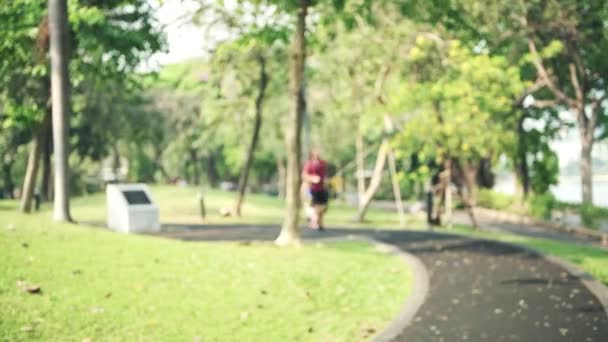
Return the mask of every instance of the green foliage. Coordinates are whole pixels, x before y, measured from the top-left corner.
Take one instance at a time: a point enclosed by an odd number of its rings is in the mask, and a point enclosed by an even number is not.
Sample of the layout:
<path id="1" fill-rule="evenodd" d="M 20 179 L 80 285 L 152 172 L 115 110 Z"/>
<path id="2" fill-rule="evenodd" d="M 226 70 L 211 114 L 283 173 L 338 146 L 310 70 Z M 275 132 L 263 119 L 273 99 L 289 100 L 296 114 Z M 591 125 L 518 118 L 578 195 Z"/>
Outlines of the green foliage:
<path id="1" fill-rule="evenodd" d="M 478 205 L 482 207 L 487 208 L 499 210 L 506 210 L 510 208 L 515 202 L 515 198 L 509 195 L 496 192 L 489 189 L 480 189 L 477 194 L 478 195 L 477 200 Z"/>
<path id="2" fill-rule="evenodd" d="M 495 158 L 506 150 L 507 146 L 513 143 L 515 136 L 509 128 L 511 105 L 510 98 L 522 91 L 524 83 L 520 80 L 518 69 L 510 66 L 504 58 L 473 53 L 457 41 L 436 42 L 428 39 L 421 35 L 416 39 L 416 45 L 409 50 L 409 69 L 412 81 L 399 86 L 393 94 L 390 101 L 395 109 L 409 110 L 408 121 L 404 129 L 399 135 L 399 141 L 402 147 L 410 151 L 435 157 L 439 162 L 446 156 L 468 160 L 478 160 L 482 158 Z"/>
<path id="3" fill-rule="evenodd" d="M 542 152 L 535 153 L 532 165 L 531 176 L 531 180 L 532 190 L 537 194 L 542 194 L 549 191 L 550 186 L 558 184 L 559 170 L 559 162 L 557 154 L 548 147 L 549 146 L 544 144 Z"/>
<path id="4" fill-rule="evenodd" d="M 557 205 L 557 201 L 554 196 L 550 193 L 543 193 L 545 194 L 535 195 L 531 196 L 529 200 L 529 210 L 531 215 L 538 218 L 547 220 L 551 219 L 551 215 L 553 210 Z"/>
<path id="5" fill-rule="evenodd" d="M 608 209 L 587 204 L 581 204 L 579 207 L 579 212 L 584 226 L 590 228 L 594 229 L 598 229 L 601 220 L 606 221 L 608 220 Z"/>

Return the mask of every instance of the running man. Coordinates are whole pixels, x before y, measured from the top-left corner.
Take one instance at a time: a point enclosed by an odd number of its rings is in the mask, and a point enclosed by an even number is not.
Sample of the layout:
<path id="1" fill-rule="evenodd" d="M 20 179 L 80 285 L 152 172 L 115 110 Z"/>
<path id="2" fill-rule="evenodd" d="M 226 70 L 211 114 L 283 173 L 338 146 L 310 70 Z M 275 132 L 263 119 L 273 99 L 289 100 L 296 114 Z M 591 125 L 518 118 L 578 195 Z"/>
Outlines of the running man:
<path id="1" fill-rule="evenodd" d="M 326 213 L 329 196 L 326 184 L 326 178 L 327 166 L 325 161 L 320 158 L 320 154 L 317 150 L 313 150 L 310 154 L 309 160 L 305 163 L 302 175 L 303 183 L 306 184 L 310 193 L 311 201 L 311 205 L 314 210 L 314 212 L 309 222 L 309 227 L 312 229 L 316 229 L 323 230 L 323 215 Z"/>

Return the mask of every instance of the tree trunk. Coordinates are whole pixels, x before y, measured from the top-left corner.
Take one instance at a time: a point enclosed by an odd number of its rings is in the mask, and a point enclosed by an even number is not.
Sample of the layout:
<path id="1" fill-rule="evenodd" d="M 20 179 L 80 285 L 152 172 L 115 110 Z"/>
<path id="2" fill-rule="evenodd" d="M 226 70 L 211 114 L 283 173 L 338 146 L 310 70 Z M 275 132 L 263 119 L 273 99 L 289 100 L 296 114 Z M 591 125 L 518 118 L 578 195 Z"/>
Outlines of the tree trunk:
<path id="1" fill-rule="evenodd" d="M 52 129 L 51 124 L 52 120 L 48 120 L 48 127 L 46 131 L 46 135 L 43 140 L 44 144 L 42 147 L 42 154 L 41 158 L 42 162 L 42 169 L 41 184 L 40 188 L 41 192 L 41 199 L 44 201 L 51 201 L 52 197 L 51 185 L 51 172 L 52 164 L 51 166 L 52 143 L 52 137 L 51 133 Z"/>
<path id="2" fill-rule="evenodd" d="M 34 195 L 34 189 L 36 185 L 36 180 L 38 172 L 38 167 L 40 152 L 40 142 L 37 136 L 32 140 L 28 160 L 27 167 L 21 194 L 21 198 L 20 211 L 24 213 L 30 213 L 31 211 L 33 195 Z"/>
<path id="3" fill-rule="evenodd" d="M 217 186 L 219 177 L 217 173 L 216 166 L 215 155 L 211 151 L 207 157 L 207 169 L 206 167 L 207 175 L 207 180 L 210 186 L 210 187 L 214 188 Z"/>
<path id="4" fill-rule="evenodd" d="M 266 62 L 264 57 L 260 55 L 258 58 L 260 68 L 259 91 L 255 103 L 255 112 L 253 132 L 251 141 L 247 153 L 245 162 L 239 179 L 237 200 L 235 207 L 235 213 L 237 216 L 241 216 L 241 209 L 244 198 L 249 176 L 251 166 L 253 162 L 255 150 L 257 146 L 262 119 L 262 106 L 267 85 L 268 77 L 265 67 Z"/>
<path id="5" fill-rule="evenodd" d="M 602 103 L 607 99 L 603 98 L 597 99 L 591 103 L 591 113 L 590 117 L 586 115 L 585 109 L 587 104 L 584 101 L 582 96 L 580 96 L 576 107 L 576 116 L 579 130 L 581 147 L 581 156 L 580 167 L 581 179 L 582 201 L 583 204 L 593 205 L 593 185 L 592 152 L 594 141 L 594 134 L 604 108 Z"/>
<path id="6" fill-rule="evenodd" d="M 366 212 L 372 199 L 374 195 L 378 189 L 381 183 L 384 168 L 390 148 L 388 141 L 384 140 L 381 145 L 378 154 L 376 161 L 375 167 L 373 173 L 369 186 L 365 193 L 363 197 L 359 199 L 359 204 L 356 219 L 357 222 L 364 222 Z"/>
<path id="7" fill-rule="evenodd" d="M 24 213 L 31 213 L 32 201 L 34 195 L 38 173 L 41 150 L 45 140 L 48 135 L 50 117 L 47 112 L 35 136 L 31 143 L 26 172 L 21 198 L 20 211 Z"/>
<path id="8" fill-rule="evenodd" d="M 69 72 L 68 65 L 69 61 L 68 52 L 68 17 L 67 0 L 48 0 L 49 18 L 50 46 L 51 68 L 51 90 L 52 98 L 53 130 L 55 165 L 54 207 L 53 216 L 54 221 L 72 222 L 70 214 L 69 201 L 69 166 L 68 161 L 69 155 L 68 132 L 69 128 L 70 108 Z"/>
<path id="9" fill-rule="evenodd" d="M 292 100 L 291 109 L 288 126 L 286 133 L 287 156 L 286 189 L 286 209 L 285 218 L 281 232 L 275 242 L 279 245 L 298 244 L 300 239 L 299 224 L 299 220 L 300 198 L 299 193 L 300 185 L 301 131 L 303 113 L 305 106 L 305 100 L 303 90 L 304 69 L 306 50 L 306 18 L 309 4 L 309 0 L 300 0 L 297 18 L 297 24 L 293 41 L 291 61 L 290 89 Z"/>
<path id="10" fill-rule="evenodd" d="M 358 198 L 360 203 L 365 193 L 366 186 L 365 181 L 365 173 L 364 175 L 365 170 L 364 157 L 365 159 L 364 152 L 364 142 L 363 135 L 360 129 L 358 129 L 356 137 L 356 170 L 357 184 Z"/>
<path id="11" fill-rule="evenodd" d="M 112 172 L 116 181 L 119 182 L 121 181 L 120 176 L 122 166 L 121 163 L 119 150 L 116 142 L 111 145 L 112 151 Z"/>
<path id="12" fill-rule="evenodd" d="M 581 175 L 582 195 L 582 203 L 593 205 L 593 194 L 592 171 L 592 154 L 593 140 L 588 137 L 584 137 L 584 133 L 582 133 L 583 137 L 581 140 L 581 156 L 580 171 Z M 578 129 L 584 130 L 582 127 Z"/>
<path id="13" fill-rule="evenodd" d="M 4 186 L 4 190 L 7 194 L 8 198 L 13 199 L 14 197 L 14 181 L 12 175 L 12 168 L 14 164 L 14 161 L 11 156 L 7 157 L 5 154 L 4 156 L 0 156 L 2 158 L 1 163 L 2 161 L 2 174 Z M 5 153 L 9 154 L 14 153 L 10 150 Z"/>
<path id="14" fill-rule="evenodd" d="M 443 174 L 445 186 L 444 190 L 445 192 L 444 199 L 445 197 L 445 222 L 447 227 L 450 228 L 452 227 L 452 185 L 451 187 L 452 179 L 452 162 L 451 158 L 446 158 L 444 162 L 444 174 Z"/>
<path id="15" fill-rule="evenodd" d="M 286 198 L 285 197 L 286 177 L 286 169 L 283 158 L 277 158 L 276 161 L 277 165 L 278 179 L 278 197 L 282 199 Z"/>
<path id="16" fill-rule="evenodd" d="M 192 178 L 189 182 L 196 185 L 200 185 L 200 167 L 197 152 L 197 151 L 193 149 L 191 150 L 190 151 L 190 158 L 192 170 L 192 175 L 191 173 Z"/>
<path id="17" fill-rule="evenodd" d="M 391 178 L 394 196 L 396 202 L 397 210 L 399 217 L 400 225 L 403 227 L 405 224 L 405 214 L 401 194 L 400 187 L 397 176 L 396 163 L 394 152 L 392 149 L 389 149 L 388 156 L 389 165 L 389 169 L 391 174 Z"/>
<path id="18" fill-rule="evenodd" d="M 475 213 L 476 201 L 476 190 L 477 186 L 476 182 L 477 174 L 477 168 L 469 162 L 462 162 L 461 165 L 462 169 L 462 173 L 467 192 L 464 201 L 473 227 L 478 228 L 478 224 Z"/>
<path id="19" fill-rule="evenodd" d="M 170 177 L 168 173 L 164 167 L 162 163 L 162 159 L 163 151 L 162 146 L 159 144 L 155 144 L 154 147 L 154 156 L 153 163 L 155 170 L 156 170 L 160 171 L 162 179 L 162 182 L 167 183 L 171 182 L 170 181 Z"/>
<path id="20" fill-rule="evenodd" d="M 523 125 L 525 118 L 523 114 L 518 123 L 518 130 L 517 153 L 515 159 L 515 171 L 519 188 L 519 192 L 523 200 L 527 199 L 529 194 L 530 184 L 530 178 L 528 165 L 527 158 L 527 147 L 526 136 L 525 131 Z"/>

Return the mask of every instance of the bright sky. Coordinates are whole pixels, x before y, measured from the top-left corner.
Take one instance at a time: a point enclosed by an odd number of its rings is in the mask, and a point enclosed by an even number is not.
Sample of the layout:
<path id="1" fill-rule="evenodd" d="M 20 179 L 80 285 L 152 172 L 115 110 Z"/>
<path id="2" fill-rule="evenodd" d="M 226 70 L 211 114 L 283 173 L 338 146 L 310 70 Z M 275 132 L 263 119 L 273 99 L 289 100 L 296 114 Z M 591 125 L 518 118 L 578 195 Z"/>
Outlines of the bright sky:
<path id="1" fill-rule="evenodd" d="M 194 12 L 197 8 L 196 2 L 189 0 L 164 0 L 158 10 L 156 15 L 161 24 L 167 36 L 168 48 L 168 52 L 164 53 L 158 53 L 154 55 L 150 64 L 150 66 L 171 64 L 204 55 L 206 48 L 204 30 L 190 23 L 186 19 L 188 15 Z M 150 0 L 154 3 L 158 3 L 158 1 Z"/>

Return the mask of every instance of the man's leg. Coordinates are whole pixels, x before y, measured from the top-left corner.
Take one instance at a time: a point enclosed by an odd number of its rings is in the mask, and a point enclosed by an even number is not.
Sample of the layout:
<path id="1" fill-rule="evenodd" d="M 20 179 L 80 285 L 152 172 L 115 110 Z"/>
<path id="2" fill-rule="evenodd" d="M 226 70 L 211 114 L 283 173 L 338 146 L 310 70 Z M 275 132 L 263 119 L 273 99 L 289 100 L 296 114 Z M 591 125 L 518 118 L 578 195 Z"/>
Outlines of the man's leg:
<path id="1" fill-rule="evenodd" d="M 323 218 L 325 213 L 327 209 L 326 205 L 315 205 L 315 212 L 317 219 L 317 228 L 322 229 L 323 227 Z"/>

